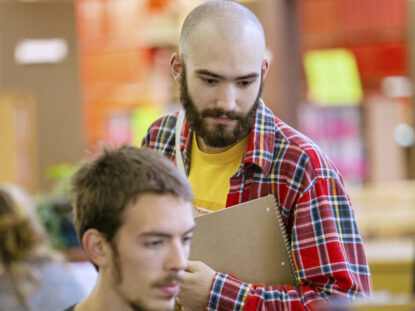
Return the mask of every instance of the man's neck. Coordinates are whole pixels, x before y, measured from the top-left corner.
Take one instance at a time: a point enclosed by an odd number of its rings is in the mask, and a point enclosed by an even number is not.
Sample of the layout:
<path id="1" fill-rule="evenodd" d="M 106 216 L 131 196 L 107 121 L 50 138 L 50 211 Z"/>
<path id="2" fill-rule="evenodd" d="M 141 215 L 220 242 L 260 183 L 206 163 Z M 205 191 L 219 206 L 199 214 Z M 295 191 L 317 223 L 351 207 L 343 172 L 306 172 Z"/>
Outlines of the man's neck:
<path id="1" fill-rule="evenodd" d="M 74 311 L 111 311 L 115 310 L 120 311 L 132 311 L 130 307 L 123 302 L 118 294 L 110 287 L 100 278 L 98 278 L 97 283 L 90 295 L 83 301 L 76 305 Z"/>
<path id="2" fill-rule="evenodd" d="M 212 147 L 206 144 L 201 137 L 197 136 L 196 137 L 198 146 L 201 151 L 205 153 L 212 154 L 220 153 L 224 152 L 228 150 L 234 146 L 239 143 L 239 141 L 234 144 L 228 146 L 222 147 Z"/>

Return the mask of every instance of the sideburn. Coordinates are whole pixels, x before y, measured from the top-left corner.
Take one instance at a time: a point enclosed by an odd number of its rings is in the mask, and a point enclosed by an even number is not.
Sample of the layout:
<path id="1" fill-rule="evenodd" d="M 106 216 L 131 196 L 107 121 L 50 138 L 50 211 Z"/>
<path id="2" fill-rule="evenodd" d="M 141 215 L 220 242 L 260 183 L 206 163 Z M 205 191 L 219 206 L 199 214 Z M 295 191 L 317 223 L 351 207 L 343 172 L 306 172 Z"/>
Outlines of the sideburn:
<path id="1" fill-rule="evenodd" d="M 122 272 L 121 270 L 121 266 L 119 252 L 118 252 L 116 243 L 115 243 L 113 238 L 110 242 L 110 246 L 112 251 L 112 259 L 114 276 L 117 284 L 119 284 L 122 282 L 123 278 Z"/>

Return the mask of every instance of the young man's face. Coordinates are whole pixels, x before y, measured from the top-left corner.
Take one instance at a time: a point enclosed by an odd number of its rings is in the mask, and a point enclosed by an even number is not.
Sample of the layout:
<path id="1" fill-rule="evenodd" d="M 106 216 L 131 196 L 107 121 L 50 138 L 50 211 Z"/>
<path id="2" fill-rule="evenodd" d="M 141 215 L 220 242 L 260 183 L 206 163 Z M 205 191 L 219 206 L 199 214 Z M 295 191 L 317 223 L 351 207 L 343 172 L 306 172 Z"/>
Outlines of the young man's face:
<path id="1" fill-rule="evenodd" d="M 186 116 L 192 127 L 208 146 L 217 147 L 225 147 L 234 144 L 250 133 L 256 113 L 256 108 L 261 95 L 264 72 L 264 58 L 263 49 L 257 48 L 252 40 L 253 35 L 242 36 L 237 42 L 228 42 L 219 38 L 214 34 L 209 33 L 210 29 L 204 29 L 202 25 L 198 32 L 201 36 L 196 35 L 190 40 L 183 64 L 180 82 L 181 86 L 181 99 L 186 111 Z"/>
<path id="2" fill-rule="evenodd" d="M 124 222 L 117 233 L 112 244 L 113 256 L 110 278 L 113 289 L 125 304 L 134 310 L 173 310 L 175 302 L 175 297 L 178 293 L 183 272 L 187 265 L 190 247 L 190 242 L 194 226 L 190 202 L 185 202 L 176 196 L 152 194 L 141 194 L 137 201 L 125 210 Z"/>

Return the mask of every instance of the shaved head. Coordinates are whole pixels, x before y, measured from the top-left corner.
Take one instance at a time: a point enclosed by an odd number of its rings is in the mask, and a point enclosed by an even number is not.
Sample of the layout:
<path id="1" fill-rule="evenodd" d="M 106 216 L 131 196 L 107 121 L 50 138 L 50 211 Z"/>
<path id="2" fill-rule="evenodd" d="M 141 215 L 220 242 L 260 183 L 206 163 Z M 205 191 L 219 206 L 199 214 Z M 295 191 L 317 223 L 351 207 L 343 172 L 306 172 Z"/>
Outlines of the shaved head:
<path id="1" fill-rule="evenodd" d="M 230 44 L 234 44 L 244 37 L 248 34 L 256 37 L 257 41 L 265 52 L 265 37 L 263 28 L 260 22 L 253 12 L 237 2 L 230 0 L 211 0 L 193 9 L 186 18 L 183 25 L 180 38 L 180 55 L 183 60 L 186 58 L 189 52 L 190 45 L 195 38 L 197 41 L 206 36 L 214 34 L 217 39 Z"/>

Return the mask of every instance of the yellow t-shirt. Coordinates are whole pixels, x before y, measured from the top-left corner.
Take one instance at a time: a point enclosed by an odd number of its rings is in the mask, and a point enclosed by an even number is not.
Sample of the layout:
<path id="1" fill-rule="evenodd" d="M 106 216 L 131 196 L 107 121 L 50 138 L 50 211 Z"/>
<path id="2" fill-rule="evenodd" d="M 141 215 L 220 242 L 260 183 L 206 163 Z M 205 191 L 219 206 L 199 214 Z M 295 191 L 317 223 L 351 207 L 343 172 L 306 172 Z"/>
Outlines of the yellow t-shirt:
<path id="1" fill-rule="evenodd" d="M 249 136 L 248 136 L 231 148 L 222 153 L 210 154 L 202 152 L 198 146 L 195 133 L 192 140 L 191 162 L 190 171 L 188 178 L 193 188 L 195 199 L 194 204 L 196 211 L 200 214 L 206 214 L 210 212 L 220 210 L 226 206 L 226 202 L 230 187 L 230 179 L 236 172 L 241 164 L 245 152 L 249 142 Z"/>

